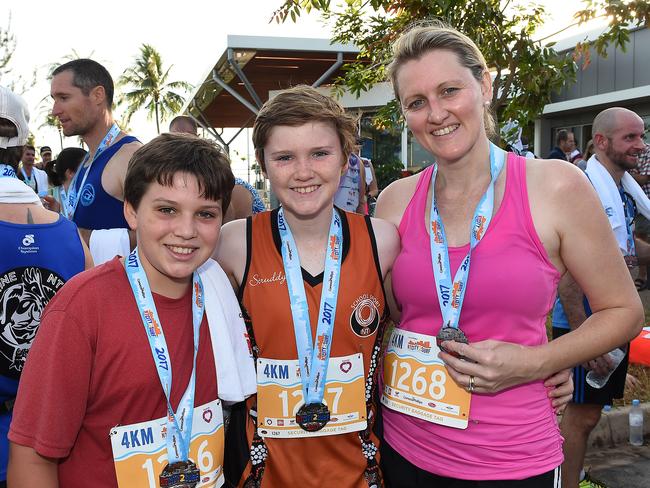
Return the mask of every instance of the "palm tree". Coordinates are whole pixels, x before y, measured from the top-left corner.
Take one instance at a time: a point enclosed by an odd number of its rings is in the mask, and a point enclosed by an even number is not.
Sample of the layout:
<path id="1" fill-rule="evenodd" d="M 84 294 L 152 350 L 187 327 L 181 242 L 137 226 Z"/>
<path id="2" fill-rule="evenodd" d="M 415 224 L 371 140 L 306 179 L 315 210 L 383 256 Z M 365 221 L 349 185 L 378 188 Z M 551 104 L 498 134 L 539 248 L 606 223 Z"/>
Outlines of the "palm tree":
<path id="1" fill-rule="evenodd" d="M 132 67 L 128 68 L 118 81 L 119 85 L 123 87 L 129 87 L 131 91 L 125 90 L 118 103 L 126 102 L 125 120 L 127 123 L 135 112 L 143 108 L 147 110 L 149 120 L 155 117 L 157 132 L 160 133 L 160 121 L 165 119 L 169 116 L 179 112 L 184 103 L 184 97 L 173 90 L 181 89 L 188 91 L 192 88 L 189 83 L 182 81 L 168 82 L 168 77 L 171 66 L 164 71 L 160 54 L 151 45 L 143 44 L 140 49 L 140 55 L 136 58 L 135 63 Z"/>

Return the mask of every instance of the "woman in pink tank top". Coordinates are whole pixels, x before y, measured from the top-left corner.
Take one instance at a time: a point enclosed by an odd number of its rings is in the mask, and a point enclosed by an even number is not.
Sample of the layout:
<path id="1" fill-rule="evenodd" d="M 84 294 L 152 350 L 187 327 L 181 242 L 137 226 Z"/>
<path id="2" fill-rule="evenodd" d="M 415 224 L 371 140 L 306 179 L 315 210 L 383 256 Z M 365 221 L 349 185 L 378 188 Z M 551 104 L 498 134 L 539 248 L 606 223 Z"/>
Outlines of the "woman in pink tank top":
<path id="1" fill-rule="evenodd" d="M 483 56 L 473 42 L 460 32 L 440 25 L 413 28 L 396 41 L 390 75 L 407 124 L 420 144 L 435 156 L 437 164 L 419 174 L 393 183 L 380 195 L 376 214 L 398 226 L 403 246 L 393 268 L 392 281 L 398 323 L 389 340 L 384 363 L 382 463 L 387 486 L 548 488 L 559 486 L 559 467 L 562 462 L 562 442 L 553 409 L 566 400 L 566 388 L 548 392 L 567 378 L 556 373 L 609 351 L 637 335 L 644 314 L 604 214 L 592 210 L 601 206 L 586 177 L 571 164 L 522 158 L 502 151 L 488 141 L 495 128 L 488 108 L 493 96 L 491 78 Z M 549 344 L 546 338 L 545 321 L 562 274 L 569 272 L 582 287 L 595 312 L 580 328 Z"/>

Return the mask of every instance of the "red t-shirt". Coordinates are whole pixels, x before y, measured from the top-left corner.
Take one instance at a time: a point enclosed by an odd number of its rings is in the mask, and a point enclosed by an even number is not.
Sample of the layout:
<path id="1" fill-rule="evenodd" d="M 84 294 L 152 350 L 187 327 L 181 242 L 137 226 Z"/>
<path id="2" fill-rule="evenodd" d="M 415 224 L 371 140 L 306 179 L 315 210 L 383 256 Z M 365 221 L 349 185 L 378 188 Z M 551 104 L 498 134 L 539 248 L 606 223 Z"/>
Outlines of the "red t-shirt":
<path id="1" fill-rule="evenodd" d="M 60 487 L 83 487 L 117 487 L 109 433 L 112 427 L 156 419 L 166 415 L 166 401 L 137 306 L 122 264 L 116 259 L 76 276 L 65 285 L 50 302 L 46 309 L 22 375 L 9 436 L 12 442 L 33 448 L 43 456 L 61 459 L 58 472 Z M 193 335 L 191 301 L 191 286 L 187 294 L 178 300 L 154 294 L 154 299 L 170 353 L 173 376 L 171 399 L 172 407 L 176 409 L 191 375 L 193 352 Z M 209 331 L 205 315 L 200 330 L 200 343 L 198 352 L 195 405 L 201 405 L 217 399 L 216 374 Z"/>

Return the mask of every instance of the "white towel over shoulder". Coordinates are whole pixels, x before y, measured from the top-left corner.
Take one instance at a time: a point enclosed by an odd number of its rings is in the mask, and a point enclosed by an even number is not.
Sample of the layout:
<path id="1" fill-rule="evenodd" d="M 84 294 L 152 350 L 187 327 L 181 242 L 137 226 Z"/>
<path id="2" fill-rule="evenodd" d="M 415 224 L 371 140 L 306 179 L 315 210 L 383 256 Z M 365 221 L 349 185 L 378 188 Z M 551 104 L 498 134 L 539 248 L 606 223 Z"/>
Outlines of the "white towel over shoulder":
<path id="1" fill-rule="evenodd" d="M 225 273 L 216 261 L 210 259 L 198 269 L 204 288 L 205 304 L 216 368 L 219 399 L 230 402 L 239 402 L 256 392 L 256 376 L 253 358 L 239 304 Z"/>
<path id="2" fill-rule="evenodd" d="M 625 219 L 625 213 L 622 200 L 615 181 L 607 170 L 598 160 L 594 154 L 587 163 L 586 172 L 599 197 L 608 217 L 619 247 L 624 254 L 627 253 L 627 231 Z M 634 199 L 638 212 L 650 220 L 650 201 L 642 189 L 636 182 L 631 175 L 626 172 L 622 178 L 621 182 L 624 190 Z"/>
<path id="3" fill-rule="evenodd" d="M 112 259 L 116 256 L 128 256 L 130 252 L 130 244 L 128 230 L 123 228 L 116 228 L 114 229 L 101 229 L 93 230 L 90 236 L 89 249 L 94 261 L 95 267 Z"/>

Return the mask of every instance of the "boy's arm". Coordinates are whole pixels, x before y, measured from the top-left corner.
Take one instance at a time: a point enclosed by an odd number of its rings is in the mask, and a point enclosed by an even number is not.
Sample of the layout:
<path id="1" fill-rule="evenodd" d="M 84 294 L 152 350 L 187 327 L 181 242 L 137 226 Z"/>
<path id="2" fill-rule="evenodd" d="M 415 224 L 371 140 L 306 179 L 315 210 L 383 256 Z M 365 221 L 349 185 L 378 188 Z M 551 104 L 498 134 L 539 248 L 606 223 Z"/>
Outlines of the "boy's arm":
<path id="1" fill-rule="evenodd" d="M 37 486 L 41 488 L 58 488 L 58 460 L 44 457 L 37 453 L 33 448 L 24 446 L 10 442 L 10 452 L 7 479 L 8 485 L 14 488 L 29 488 Z"/>

